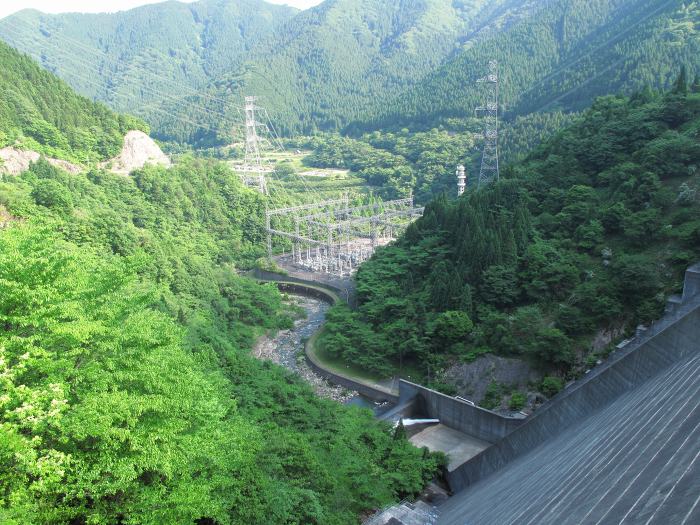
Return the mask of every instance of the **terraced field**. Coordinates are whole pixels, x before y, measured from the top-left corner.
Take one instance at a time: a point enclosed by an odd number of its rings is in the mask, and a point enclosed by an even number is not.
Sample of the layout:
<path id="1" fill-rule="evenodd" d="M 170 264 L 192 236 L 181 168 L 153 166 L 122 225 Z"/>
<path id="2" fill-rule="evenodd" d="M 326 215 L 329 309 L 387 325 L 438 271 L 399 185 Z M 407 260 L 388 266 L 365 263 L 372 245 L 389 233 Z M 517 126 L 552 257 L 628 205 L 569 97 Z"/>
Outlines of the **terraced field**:
<path id="1" fill-rule="evenodd" d="M 314 200 L 331 199 L 347 193 L 351 198 L 370 194 L 375 189 L 368 185 L 365 180 L 348 170 L 318 168 L 305 166 L 302 160 L 310 153 L 310 151 L 293 151 L 275 152 L 266 154 L 263 160 L 273 166 L 280 167 L 279 171 L 270 175 L 268 181 L 268 185 L 272 194 L 284 194 L 295 195 L 300 201 L 309 202 Z M 235 169 L 238 161 L 231 161 L 230 165 Z"/>

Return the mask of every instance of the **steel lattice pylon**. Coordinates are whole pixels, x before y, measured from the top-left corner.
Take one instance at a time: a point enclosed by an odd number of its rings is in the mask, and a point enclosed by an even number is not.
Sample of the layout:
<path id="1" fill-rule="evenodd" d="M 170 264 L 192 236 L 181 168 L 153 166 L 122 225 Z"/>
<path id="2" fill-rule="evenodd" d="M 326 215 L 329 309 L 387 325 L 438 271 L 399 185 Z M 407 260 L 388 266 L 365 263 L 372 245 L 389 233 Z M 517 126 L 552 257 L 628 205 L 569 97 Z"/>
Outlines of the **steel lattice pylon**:
<path id="1" fill-rule="evenodd" d="M 254 187 L 264 194 L 268 194 L 266 175 L 272 172 L 272 168 L 263 164 L 260 148 L 261 138 L 258 134 L 258 126 L 264 125 L 257 121 L 256 113 L 259 109 L 256 104 L 257 97 L 245 97 L 245 127 L 246 131 L 244 164 L 236 168 L 246 185 Z"/>
<path id="2" fill-rule="evenodd" d="M 499 89 L 498 64 L 495 60 L 489 61 L 489 72 L 487 76 L 476 81 L 487 85 L 487 96 L 485 106 L 478 107 L 476 111 L 478 115 L 482 116 L 484 123 L 483 137 L 484 141 L 481 166 L 479 174 L 478 187 L 499 179 L 498 146 L 498 115 L 499 105 L 498 103 Z"/>

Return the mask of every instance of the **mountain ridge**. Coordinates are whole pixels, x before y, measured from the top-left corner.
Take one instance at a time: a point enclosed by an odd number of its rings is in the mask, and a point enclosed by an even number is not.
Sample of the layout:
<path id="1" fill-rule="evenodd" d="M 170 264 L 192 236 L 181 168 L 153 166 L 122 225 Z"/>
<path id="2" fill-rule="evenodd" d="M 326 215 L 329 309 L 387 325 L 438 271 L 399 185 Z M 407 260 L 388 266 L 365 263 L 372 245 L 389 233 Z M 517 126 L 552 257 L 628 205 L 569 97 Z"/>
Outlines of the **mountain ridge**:
<path id="1" fill-rule="evenodd" d="M 118 110 L 135 110 L 142 115 L 148 114 L 143 109 L 158 101 L 163 93 L 173 96 L 181 96 L 181 91 L 194 90 L 229 68 L 237 67 L 250 47 L 284 20 L 297 14 L 298 10 L 290 7 L 270 4 L 261 0 L 241 0 L 234 2 L 223 0 L 201 0 L 195 3 L 169 2 L 147 5 L 114 13 L 67 13 L 52 15 L 33 10 L 24 10 L 0 21 L 0 37 L 39 61 L 43 67 L 63 78 L 75 89 L 84 95 L 106 103 Z"/>
<path id="2" fill-rule="evenodd" d="M 499 36 L 482 41 L 458 54 L 411 90 L 405 91 L 371 108 L 366 121 L 356 123 L 349 128 L 368 130 L 380 127 L 410 125 L 438 125 L 448 118 L 462 116 L 466 109 L 482 105 L 483 95 L 475 81 L 485 74 L 487 61 L 492 58 L 498 60 L 502 83 L 500 91 L 502 108 L 508 118 L 551 109 L 578 111 L 586 108 L 596 96 L 619 92 L 630 94 L 645 87 L 668 89 L 675 79 L 679 64 L 686 64 L 691 72 L 700 70 L 700 41 L 697 30 L 700 9 L 695 1 L 688 4 L 674 0 L 598 0 L 594 2 L 553 0 L 542 7 L 537 18 L 523 21 Z M 678 40 L 672 41 L 668 37 L 674 23 L 681 28 L 674 34 Z M 512 60 L 527 55 L 527 60 Z"/>
<path id="3" fill-rule="evenodd" d="M 352 134 L 379 129 L 448 127 L 450 119 L 463 119 L 484 101 L 476 80 L 485 74 L 487 61 L 494 58 L 500 61 L 502 115 L 509 119 L 544 111 L 581 111 L 597 96 L 619 92 L 628 93 L 647 87 L 668 89 L 679 64 L 686 63 L 691 74 L 700 69 L 699 4 L 677 0 L 546 0 L 500 0 L 491 3 L 484 0 L 328 0 L 305 11 L 276 11 L 262 1 L 243 0 L 227 11 L 221 7 L 235 5 L 217 0 L 202 0 L 191 4 L 168 2 L 121 13 L 119 31 L 104 21 L 99 44 L 108 52 L 124 47 L 125 35 L 135 34 L 138 50 L 113 64 L 104 59 L 103 69 L 94 73 L 103 80 L 74 78 L 74 87 L 119 109 L 128 106 L 147 119 L 158 139 L 200 146 L 230 143 L 233 129 L 242 127 L 240 109 L 244 95 L 258 95 L 280 131 L 287 136 L 337 130 Z M 90 71 L 89 49 L 68 39 L 75 28 L 56 26 L 61 19 L 67 23 L 77 17 L 34 16 L 44 21 L 31 31 L 50 30 L 47 42 L 62 43 L 85 56 L 67 58 L 64 67 Z M 222 15 L 219 29 L 178 38 L 167 32 L 152 43 L 157 24 L 183 25 L 182 17 L 190 17 L 189 28 L 212 19 L 212 12 Z M 68 52 L 46 45 L 42 65 L 67 78 L 71 74 L 51 65 Z M 151 81 L 146 70 L 155 63 L 162 68 L 164 80 Z M 158 23 L 135 19 L 137 13 L 158 13 Z M 31 48 L 25 37 L 14 32 L 17 46 Z M 0 20 L 0 38 L 14 35 L 11 30 Z M 195 60 L 188 45 L 202 37 Z M 246 11 L 248 18 L 236 21 L 236 13 Z M 90 85 L 107 82 L 102 92 Z M 237 37 L 221 29 L 236 27 Z M 89 20 L 106 20 L 100 15 L 90 15 Z M 114 86 L 108 82 L 122 71 Z M 222 49 L 234 50 L 222 59 Z M 248 31 L 261 30 L 252 37 Z"/>
<path id="4" fill-rule="evenodd" d="M 100 103 L 96 103 L 76 94 L 66 83 L 40 67 L 27 56 L 20 53 L 0 41 L 0 148 L 7 146 L 16 146 L 67 161 L 82 163 L 98 160 L 105 160 L 117 154 L 122 145 L 124 134 L 131 129 L 148 130 L 146 123 L 128 115 L 117 114 Z"/>

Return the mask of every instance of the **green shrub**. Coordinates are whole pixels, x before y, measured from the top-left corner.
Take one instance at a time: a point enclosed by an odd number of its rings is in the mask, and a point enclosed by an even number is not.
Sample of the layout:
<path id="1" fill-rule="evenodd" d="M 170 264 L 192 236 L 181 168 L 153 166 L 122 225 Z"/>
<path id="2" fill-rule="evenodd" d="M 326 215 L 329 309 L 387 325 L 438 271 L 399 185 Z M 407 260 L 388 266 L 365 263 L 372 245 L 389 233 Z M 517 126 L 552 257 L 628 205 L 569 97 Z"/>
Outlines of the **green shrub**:
<path id="1" fill-rule="evenodd" d="M 526 402 L 526 398 L 525 394 L 519 391 L 515 391 L 511 396 L 509 402 L 509 408 L 515 411 L 520 410 L 524 407 Z"/>
<path id="2" fill-rule="evenodd" d="M 558 377 L 552 376 L 546 376 L 542 381 L 540 385 L 540 390 L 546 397 L 551 397 L 555 395 L 563 389 L 564 383 L 562 379 Z"/>
<path id="3" fill-rule="evenodd" d="M 502 385 L 494 381 L 492 381 L 488 386 L 486 391 L 484 397 L 480 403 L 481 407 L 491 410 L 498 408 L 500 406 L 503 395 L 504 394 Z"/>
<path id="4" fill-rule="evenodd" d="M 67 188 L 57 181 L 49 179 L 47 180 L 40 180 L 30 194 L 37 204 L 50 208 L 65 212 L 71 211 L 73 207 L 73 203 L 71 195 Z"/>

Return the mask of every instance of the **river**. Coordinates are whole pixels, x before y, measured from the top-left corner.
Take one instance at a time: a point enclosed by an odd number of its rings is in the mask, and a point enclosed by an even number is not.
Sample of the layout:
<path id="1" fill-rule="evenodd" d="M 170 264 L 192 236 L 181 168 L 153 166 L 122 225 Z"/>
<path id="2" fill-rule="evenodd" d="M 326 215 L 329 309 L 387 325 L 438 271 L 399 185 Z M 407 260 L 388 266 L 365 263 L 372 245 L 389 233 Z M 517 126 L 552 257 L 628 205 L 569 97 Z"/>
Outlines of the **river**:
<path id="1" fill-rule="evenodd" d="M 311 385 L 318 396 L 329 398 L 342 403 L 358 404 L 358 393 L 330 383 L 310 369 L 304 357 L 304 342 L 314 334 L 324 323 L 329 304 L 319 299 L 297 295 L 290 295 L 289 300 L 303 309 L 306 314 L 304 318 L 296 320 L 293 329 L 279 331 L 275 337 L 268 337 L 261 339 L 255 347 L 254 354 L 257 358 L 269 360 L 295 372 Z"/>

